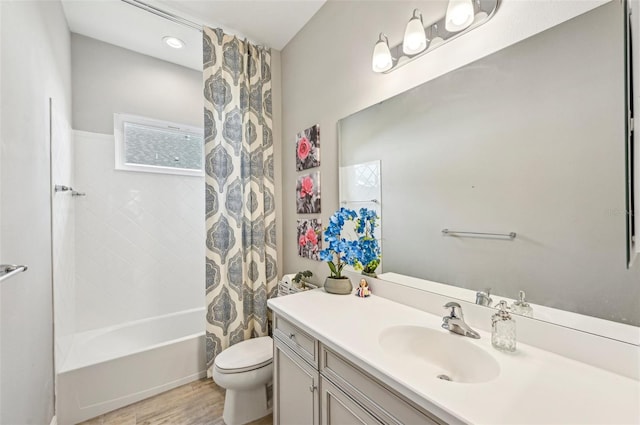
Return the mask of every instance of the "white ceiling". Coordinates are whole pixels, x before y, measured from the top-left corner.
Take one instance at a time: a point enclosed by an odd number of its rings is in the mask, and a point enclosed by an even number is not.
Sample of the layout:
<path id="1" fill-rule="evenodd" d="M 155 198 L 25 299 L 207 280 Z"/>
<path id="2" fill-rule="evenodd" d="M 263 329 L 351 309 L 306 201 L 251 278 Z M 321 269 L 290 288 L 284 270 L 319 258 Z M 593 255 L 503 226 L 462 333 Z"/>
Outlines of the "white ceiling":
<path id="1" fill-rule="evenodd" d="M 173 22 L 145 11 L 119 0 L 62 0 L 64 11 L 71 31 L 80 34 L 164 60 L 197 70 L 202 70 L 202 61 L 201 32 Z M 146 3 L 194 22 L 216 28 L 223 28 L 225 32 L 247 38 L 255 43 L 281 50 L 309 20 L 325 2 L 325 0 L 142 0 Z M 168 35 L 174 36 L 186 42 L 185 48 L 179 50 L 170 48 L 162 42 L 162 37 Z"/>

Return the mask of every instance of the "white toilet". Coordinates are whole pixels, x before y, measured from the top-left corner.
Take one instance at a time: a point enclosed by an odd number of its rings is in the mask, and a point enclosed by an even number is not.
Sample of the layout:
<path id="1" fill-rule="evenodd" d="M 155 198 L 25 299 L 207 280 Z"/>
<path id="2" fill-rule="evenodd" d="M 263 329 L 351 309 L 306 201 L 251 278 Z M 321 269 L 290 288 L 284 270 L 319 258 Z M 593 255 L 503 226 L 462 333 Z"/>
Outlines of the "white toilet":
<path id="1" fill-rule="evenodd" d="M 216 357 L 214 363 L 213 380 L 221 387 L 226 389 L 225 401 L 223 415 L 224 422 L 228 425 L 242 425 L 270 414 L 272 410 L 267 387 L 272 382 L 273 368 L 273 340 L 268 336 L 246 340 L 229 347 Z"/>

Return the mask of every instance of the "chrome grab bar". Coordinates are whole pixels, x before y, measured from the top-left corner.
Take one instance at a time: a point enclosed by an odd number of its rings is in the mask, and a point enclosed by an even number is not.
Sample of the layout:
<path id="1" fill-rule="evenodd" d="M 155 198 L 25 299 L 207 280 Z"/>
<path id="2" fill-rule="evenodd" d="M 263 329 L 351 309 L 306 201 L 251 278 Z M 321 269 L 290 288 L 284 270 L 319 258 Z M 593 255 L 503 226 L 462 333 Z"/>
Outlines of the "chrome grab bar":
<path id="1" fill-rule="evenodd" d="M 29 268 L 25 265 L 20 265 L 2 264 L 0 267 L 0 282 L 4 280 L 9 278 L 14 275 L 27 270 Z"/>
<path id="2" fill-rule="evenodd" d="M 463 236 L 467 235 L 478 236 L 504 237 L 512 240 L 516 238 L 516 232 L 511 232 L 507 234 L 499 233 L 488 233 L 478 232 L 460 231 L 445 229 L 443 229 L 442 232 L 443 235 L 458 236 L 456 235 Z"/>
<path id="3" fill-rule="evenodd" d="M 341 201 L 341 204 L 358 203 L 379 203 L 379 200 L 377 199 L 373 199 L 369 200 L 345 200 Z"/>

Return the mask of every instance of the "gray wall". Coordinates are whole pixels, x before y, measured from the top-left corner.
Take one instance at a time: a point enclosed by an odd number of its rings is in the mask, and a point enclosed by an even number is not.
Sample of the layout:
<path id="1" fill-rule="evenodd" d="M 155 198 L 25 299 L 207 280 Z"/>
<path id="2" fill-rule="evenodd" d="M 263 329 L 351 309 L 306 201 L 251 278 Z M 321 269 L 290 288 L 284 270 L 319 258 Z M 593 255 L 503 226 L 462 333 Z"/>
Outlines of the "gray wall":
<path id="1" fill-rule="evenodd" d="M 283 179 L 282 167 L 283 147 L 282 133 L 283 117 L 282 94 L 282 65 L 281 52 L 276 50 L 272 49 L 272 65 L 271 69 L 272 77 L 272 115 L 274 146 L 274 169 L 276 213 L 276 233 L 278 273 L 280 277 L 284 274 L 283 261 L 284 244 L 283 239 Z"/>
<path id="2" fill-rule="evenodd" d="M 328 1 L 282 51 L 283 109 L 283 176 L 284 272 L 289 273 L 309 269 L 313 271 L 315 282 L 323 281 L 329 272 L 326 264 L 301 258 L 297 256 L 296 219 L 304 216 L 296 214 L 295 201 L 296 177 L 301 173 L 295 172 L 295 136 L 297 132 L 314 124 L 321 125 L 321 161 L 322 213 L 318 215 L 326 226 L 328 218 L 338 207 L 338 154 L 336 125 L 338 120 L 364 108 L 503 48 L 597 6 L 604 2 L 503 2 L 494 18 L 487 24 L 389 74 L 374 74 L 371 70 L 371 52 L 380 31 L 388 33 L 392 45 L 401 41 L 407 20 L 415 6 L 425 11 L 431 7 L 428 1 L 414 2 L 369 1 L 351 2 Z M 355 32 L 353 22 L 359 22 Z"/>
<path id="3" fill-rule="evenodd" d="M 625 118 L 623 10 L 619 2 L 610 3 L 340 121 L 341 163 L 347 165 L 382 159 L 383 271 L 394 272 L 476 290 L 492 287 L 492 293 L 516 299 L 519 290 L 526 290 L 529 302 L 640 326 L 640 267 L 626 268 Z M 441 237 L 443 228 L 503 233 L 518 232 L 514 241 L 479 238 Z"/>
<path id="4" fill-rule="evenodd" d="M 63 121 L 70 122 L 71 104 L 70 36 L 60 3 L 51 1 L 34 2 L 30 1 L 8 2 L 4 1 L 0 3 L 1 17 L 0 95 L 2 124 L 0 138 L 1 155 L 0 230 L 1 262 L 28 263 L 29 271 L 2 283 L 0 287 L 0 424 L 48 424 L 53 416 L 54 383 L 50 203 L 49 124 L 49 97 L 57 105 L 58 115 Z"/>
<path id="5" fill-rule="evenodd" d="M 197 71 L 141 54 L 77 34 L 71 34 L 73 92 L 73 129 L 108 134 L 113 134 L 113 113 L 127 113 L 199 127 L 203 127 L 202 73 Z"/>

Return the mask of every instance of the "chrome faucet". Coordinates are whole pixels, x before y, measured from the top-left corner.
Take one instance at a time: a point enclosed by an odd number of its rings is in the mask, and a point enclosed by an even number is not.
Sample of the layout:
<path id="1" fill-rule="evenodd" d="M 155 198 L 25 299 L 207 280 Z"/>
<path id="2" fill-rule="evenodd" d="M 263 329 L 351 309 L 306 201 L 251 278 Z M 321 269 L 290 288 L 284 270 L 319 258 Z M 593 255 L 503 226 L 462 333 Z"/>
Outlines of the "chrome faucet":
<path id="1" fill-rule="evenodd" d="M 468 326 L 464 320 L 461 305 L 455 302 L 449 302 L 443 307 L 446 309 L 451 309 L 450 314 L 443 317 L 442 328 L 449 330 L 451 332 L 476 339 L 480 338 L 480 334 Z"/>
<path id="2" fill-rule="evenodd" d="M 490 295 L 491 288 L 487 288 L 484 292 L 480 291 L 479 290 L 476 294 L 476 299 L 475 303 L 479 305 L 486 306 L 491 306 L 491 305 L 493 301 Z"/>

